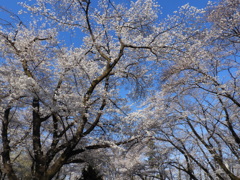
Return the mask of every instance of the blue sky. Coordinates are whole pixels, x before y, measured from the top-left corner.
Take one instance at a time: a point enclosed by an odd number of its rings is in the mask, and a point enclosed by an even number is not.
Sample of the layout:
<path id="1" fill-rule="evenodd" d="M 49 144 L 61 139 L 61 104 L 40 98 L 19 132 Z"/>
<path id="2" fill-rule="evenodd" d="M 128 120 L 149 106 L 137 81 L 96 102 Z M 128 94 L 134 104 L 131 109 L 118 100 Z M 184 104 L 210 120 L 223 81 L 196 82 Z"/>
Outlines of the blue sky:
<path id="1" fill-rule="evenodd" d="M 192 6 L 194 6 L 198 8 L 202 8 L 206 7 L 207 4 L 209 0 L 157 0 L 157 1 L 162 8 L 161 9 L 164 16 L 168 14 L 172 14 L 172 12 L 178 10 L 179 7 L 188 3 Z"/>

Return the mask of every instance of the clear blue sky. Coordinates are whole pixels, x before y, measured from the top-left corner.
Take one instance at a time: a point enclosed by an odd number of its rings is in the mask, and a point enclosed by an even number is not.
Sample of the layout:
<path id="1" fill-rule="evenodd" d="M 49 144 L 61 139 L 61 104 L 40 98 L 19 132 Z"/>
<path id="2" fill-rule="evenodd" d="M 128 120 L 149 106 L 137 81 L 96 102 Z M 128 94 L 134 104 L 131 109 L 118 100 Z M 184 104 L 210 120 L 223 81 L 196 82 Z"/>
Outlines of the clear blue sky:
<path id="1" fill-rule="evenodd" d="M 179 7 L 188 3 L 192 6 L 194 6 L 198 8 L 202 8 L 206 7 L 207 4 L 209 0 L 157 0 L 157 1 L 162 7 L 162 11 L 164 15 L 166 14 L 170 14 L 174 11 L 178 9 L 178 7 Z"/>

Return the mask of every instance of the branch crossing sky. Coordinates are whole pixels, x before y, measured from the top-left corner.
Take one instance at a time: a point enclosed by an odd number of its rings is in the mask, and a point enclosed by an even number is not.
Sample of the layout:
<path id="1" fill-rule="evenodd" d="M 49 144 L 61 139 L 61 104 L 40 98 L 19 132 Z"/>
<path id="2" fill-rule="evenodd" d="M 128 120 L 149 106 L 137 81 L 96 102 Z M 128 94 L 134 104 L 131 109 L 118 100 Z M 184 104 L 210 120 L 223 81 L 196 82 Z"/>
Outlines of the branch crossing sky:
<path id="1" fill-rule="evenodd" d="M 190 6 L 194 6 L 198 8 L 203 8 L 207 6 L 208 0 L 155 0 L 160 6 L 162 13 L 159 17 L 160 18 L 164 18 L 168 15 L 172 15 L 174 11 L 176 11 L 182 6 L 188 3 L 189 3 Z M 19 6 L 19 2 L 28 2 L 28 0 L 0 0 L 0 7 L 2 7 L 18 15 L 18 11 L 22 9 L 24 10 L 24 9 L 20 4 Z M 74 37 L 72 32 L 68 32 L 68 33 L 65 32 L 60 34 L 62 40 L 63 38 L 67 44 L 68 45 L 74 44 L 74 46 L 78 46 L 78 45 L 82 44 L 82 41 L 76 41 L 76 37 Z M 4 20 L 9 20 L 9 16 L 10 15 L 5 12 L 1 12 L 1 8 L 0 10 L 0 24 L 2 23 L 1 21 Z M 129 2 L 134 1 L 136 0 L 111 0 L 117 3 L 125 3 L 129 4 Z M 28 21 L 29 16 L 19 15 L 19 16 L 23 22 L 23 23 L 27 23 L 29 20 Z M 96 4 L 98 3 L 95 2 L 99 0 L 91 0 L 92 3 Z M 36 0 L 31 0 L 32 3 Z M 214 0 L 214 2 L 216 1 L 218 0 Z"/>
<path id="2" fill-rule="evenodd" d="M 155 1 L 162 7 L 162 11 L 164 15 L 171 14 L 172 12 L 177 10 L 178 8 L 179 7 L 188 3 L 192 6 L 198 7 L 199 8 L 203 8 L 207 5 L 208 1 L 209 0 L 157 0 Z M 16 4 L 19 2 L 23 2 L 20 0 L 0 0 L 0 6 L 2 6 L 16 13 L 21 7 L 22 6 Z M 117 0 L 115 1 L 120 3 L 123 1 L 121 0 Z M 129 0 L 124 0 L 127 1 L 131 1 Z M 92 0 L 95 1 L 97 0 Z"/>

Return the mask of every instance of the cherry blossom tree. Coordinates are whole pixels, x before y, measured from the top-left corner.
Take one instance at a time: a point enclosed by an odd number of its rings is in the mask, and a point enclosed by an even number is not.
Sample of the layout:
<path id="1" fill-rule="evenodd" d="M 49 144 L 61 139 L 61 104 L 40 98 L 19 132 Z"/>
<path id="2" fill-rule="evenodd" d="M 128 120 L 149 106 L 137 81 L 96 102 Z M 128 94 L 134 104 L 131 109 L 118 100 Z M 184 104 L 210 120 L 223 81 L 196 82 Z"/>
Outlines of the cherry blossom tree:
<path id="1" fill-rule="evenodd" d="M 28 16 L 29 22 L 26 22 L 2 7 L 3 12 L 14 18 L 1 20 L 0 33 L 0 84 L 1 156 L 0 173 L 1 179 L 15 180 L 20 179 L 49 180 L 54 179 L 72 179 L 81 177 L 81 173 L 87 165 L 92 167 L 105 177 L 110 179 L 239 179 L 239 147 L 240 142 L 239 131 L 239 78 L 239 2 L 234 0 L 225 0 L 217 4 L 212 3 L 205 9 L 198 9 L 185 4 L 173 15 L 161 20 L 158 16 L 160 12 L 157 4 L 152 0 L 139 0 L 118 4 L 117 1 L 105 0 L 94 1 L 88 0 L 37 0 L 21 3 L 24 9 L 18 13 Z M 69 42 L 68 36 L 74 37 L 74 43 Z"/>
<path id="2" fill-rule="evenodd" d="M 28 23 L 22 21 L 17 16 L 2 8 L 4 12 L 15 17 L 14 22 L 3 21 L 0 32 L 1 54 L 1 65 L 0 69 L 1 77 L 1 135 L 2 145 L 1 149 L 2 159 L 1 168 L 3 179 L 6 175 L 9 180 L 22 178 L 41 179 L 51 179 L 59 176 L 60 170 L 70 164 L 83 163 L 87 161 L 79 156 L 87 151 L 105 148 L 117 148 L 122 145 L 123 150 L 128 144 L 132 144 L 142 138 L 134 127 L 137 122 L 129 120 L 128 113 L 137 109 L 132 105 L 134 100 L 146 97 L 149 88 L 153 87 L 155 68 L 160 67 L 156 62 L 161 54 L 170 52 L 172 44 L 169 33 L 176 23 L 168 24 L 164 22 L 158 22 L 158 7 L 152 0 L 132 2 L 129 6 L 115 3 L 111 1 L 101 0 L 97 7 L 94 2 L 74 0 L 50 1 L 37 0 L 36 2 L 22 3 L 26 11 L 30 11 L 32 20 Z M 79 42 L 79 46 L 70 45 L 61 38 L 63 34 L 73 30 Z M 29 166 L 24 168 L 28 175 L 21 177 L 22 168 L 19 164 L 23 165 L 23 159 Z M 24 9 L 19 13 L 25 13 Z"/>
<path id="3" fill-rule="evenodd" d="M 183 49 L 176 49 L 176 55 L 171 56 L 167 67 L 162 74 L 162 89 L 149 99 L 145 104 L 146 108 L 142 114 L 149 115 L 146 117 L 152 121 L 144 131 L 152 132 L 154 141 L 159 151 L 159 156 L 164 152 L 171 149 L 171 153 L 168 158 L 164 163 L 168 166 L 175 168 L 175 176 L 173 179 L 230 179 L 235 180 L 240 179 L 239 168 L 239 104 L 239 78 L 239 24 L 239 9 L 240 5 L 238 1 L 226 0 L 228 1 L 222 1 L 218 4 L 209 4 L 205 15 L 209 28 L 198 32 L 195 36 L 189 38 Z M 155 165 L 160 162 L 155 158 Z M 145 116 L 142 121 L 146 121 Z"/>

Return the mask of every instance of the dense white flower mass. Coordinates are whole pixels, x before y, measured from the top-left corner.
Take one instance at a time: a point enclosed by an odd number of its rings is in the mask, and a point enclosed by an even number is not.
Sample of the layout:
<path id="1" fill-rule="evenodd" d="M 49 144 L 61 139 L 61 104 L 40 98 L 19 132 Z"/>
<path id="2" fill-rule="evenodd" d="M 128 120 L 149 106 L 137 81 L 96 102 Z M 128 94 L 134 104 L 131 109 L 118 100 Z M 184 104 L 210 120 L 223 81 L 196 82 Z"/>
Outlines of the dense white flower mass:
<path id="1" fill-rule="evenodd" d="M 209 3 L 205 9 L 198 9 L 187 4 L 181 7 L 173 15 L 160 19 L 159 4 L 153 0 L 138 0 L 122 3 L 112 0 L 101 0 L 97 2 L 92 0 L 37 0 L 21 3 L 23 8 L 18 15 L 29 14 L 28 23 L 1 7 L 2 13 L 13 15 L 13 21 L 0 19 L 0 51 L 0 108 L 1 146 L 0 179 L 29 179 L 40 180 L 80 178 L 82 170 L 87 166 L 93 167 L 102 174 L 103 179 L 195 179 L 222 179 L 240 180 L 239 162 L 240 156 L 240 61 L 239 57 L 240 29 L 240 3 L 236 0 L 223 0 L 218 3 Z M 74 43 L 69 42 L 68 36 L 74 37 Z"/>

